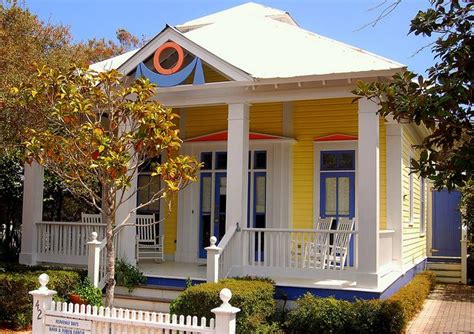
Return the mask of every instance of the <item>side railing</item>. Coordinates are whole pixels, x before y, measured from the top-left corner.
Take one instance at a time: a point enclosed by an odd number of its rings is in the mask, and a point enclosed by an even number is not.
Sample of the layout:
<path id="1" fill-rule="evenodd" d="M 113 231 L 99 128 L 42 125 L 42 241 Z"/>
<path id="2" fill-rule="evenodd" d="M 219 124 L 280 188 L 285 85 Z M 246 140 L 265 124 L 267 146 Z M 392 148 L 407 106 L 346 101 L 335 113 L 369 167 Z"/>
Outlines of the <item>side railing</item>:
<path id="1" fill-rule="evenodd" d="M 220 334 L 236 334 L 236 314 L 241 310 L 231 306 L 230 301 L 232 294 L 228 288 L 220 291 L 221 306 L 210 310 L 215 314 L 215 318 L 208 319 L 204 317 L 199 319 L 195 316 L 175 315 L 137 310 L 122 309 L 65 303 L 54 303 L 53 298 L 57 291 L 47 289 L 49 278 L 45 273 L 39 276 L 40 289 L 29 292 L 33 297 L 33 312 L 32 332 L 36 334 L 57 333 L 112 333 L 117 334 L 160 333 L 197 333 Z"/>
<path id="2" fill-rule="evenodd" d="M 233 266 L 236 262 L 236 256 L 241 251 L 237 244 L 237 228 L 235 226 L 227 232 L 217 246 L 216 243 L 218 239 L 214 236 L 210 238 L 210 246 L 205 248 L 207 252 L 207 282 L 217 282 L 219 279 L 226 278 L 229 274 Z"/>
<path id="3" fill-rule="evenodd" d="M 38 222 L 36 225 L 36 257 L 38 261 L 43 262 L 67 264 L 80 265 L 87 265 L 87 243 L 93 231 L 98 233 L 98 238 L 103 238 L 105 230 L 105 224 L 96 223 L 66 222 Z"/>

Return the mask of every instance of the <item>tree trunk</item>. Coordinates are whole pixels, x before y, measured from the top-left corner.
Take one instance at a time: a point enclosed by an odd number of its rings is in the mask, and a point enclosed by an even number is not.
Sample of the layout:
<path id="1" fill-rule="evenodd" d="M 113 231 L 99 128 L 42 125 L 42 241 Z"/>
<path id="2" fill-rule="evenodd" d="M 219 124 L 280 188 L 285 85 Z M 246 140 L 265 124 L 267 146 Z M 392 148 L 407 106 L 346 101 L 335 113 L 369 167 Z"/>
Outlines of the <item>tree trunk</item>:
<path id="1" fill-rule="evenodd" d="M 115 254 L 113 233 L 113 229 L 115 225 L 115 217 L 105 213 L 106 221 L 106 280 L 105 284 L 106 290 L 105 307 L 112 307 L 114 299 L 115 279 Z"/>

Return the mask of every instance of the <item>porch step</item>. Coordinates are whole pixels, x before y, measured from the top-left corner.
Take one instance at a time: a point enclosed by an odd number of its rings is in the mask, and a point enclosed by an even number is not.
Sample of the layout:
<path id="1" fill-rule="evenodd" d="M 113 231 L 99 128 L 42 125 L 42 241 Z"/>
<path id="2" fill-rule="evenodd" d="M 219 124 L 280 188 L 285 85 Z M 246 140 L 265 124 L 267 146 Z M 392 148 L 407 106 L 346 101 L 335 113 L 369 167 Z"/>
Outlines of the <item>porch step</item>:
<path id="1" fill-rule="evenodd" d="M 180 287 L 170 286 L 145 285 L 136 288 L 131 292 L 129 293 L 126 287 L 117 286 L 115 290 L 115 299 L 114 306 L 118 308 L 125 308 L 142 309 L 146 311 L 161 312 L 169 312 L 169 306 L 172 301 L 179 296 L 179 294 L 185 289 Z"/>
<path id="2" fill-rule="evenodd" d="M 169 307 L 173 299 L 163 298 L 143 297 L 119 294 L 115 294 L 114 299 L 114 308 L 137 309 L 146 311 L 155 312 L 169 313 Z"/>
<path id="3" fill-rule="evenodd" d="M 442 262 L 438 261 L 436 262 L 428 262 L 427 268 L 432 271 L 436 274 L 436 281 L 443 283 L 461 283 L 461 264 L 454 262 Z"/>

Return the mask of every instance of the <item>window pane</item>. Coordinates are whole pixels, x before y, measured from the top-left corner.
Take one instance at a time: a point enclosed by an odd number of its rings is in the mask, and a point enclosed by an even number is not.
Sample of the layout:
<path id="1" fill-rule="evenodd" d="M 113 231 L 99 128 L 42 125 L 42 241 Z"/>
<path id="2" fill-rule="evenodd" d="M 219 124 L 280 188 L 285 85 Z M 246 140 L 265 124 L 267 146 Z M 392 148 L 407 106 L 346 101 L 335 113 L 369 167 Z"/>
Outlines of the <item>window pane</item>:
<path id="1" fill-rule="evenodd" d="M 350 170 L 354 169 L 355 166 L 354 161 L 354 153 L 352 152 L 342 152 L 344 153 L 340 153 L 339 159 L 338 166 L 337 168 L 343 170 Z"/>
<path id="2" fill-rule="evenodd" d="M 139 175 L 138 179 L 138 183 L 137 204 L 139 204 L 143 203 L 147 201 L 149 196 L 149 189 L 147 185 L 148 185 L 150 176 L 148 175 Z"/>
<path id="3" fill-rule="evenodd" d="M 212 169 L 212 152 L 204 152 L 202 153 L 201 154 L 201 162 L 205 165 L 200 169 L 203 170 L 207 170 Z"/>
<path id="4" fill-rule="evenodd" d="M 227 152 L 217 152 L 216 155 L 216 160 L 215 169 L 226 169 L 227 165 Z"/>
<path id="5" fill-rule="evenodd" d="M 325 195 L 325 215 L 328 216 L 332 216 L 336 215 L 336 180 L 335 176 L 330 178 L 326 178 L 325 181 L 326 192 Z"/>
<path id="6" fill-rule="evenodd" d="M 350 200 L 350 179 L 347 177 L 339 177 L 338 180 L 338 214 L 341 215 L 349 215 L 350 205 L 349 206 Z"/>
<path id="7" fill-rule="evenodd" d="M 154 195 L 160 191 L 160 179 L 157 175 L 156 177 L 151 177 L 151 182 L 149 188 L 149 198 L 147 199 L 151 199 L 153 195 Z M 159 211 L 159 206 L 160 202 L 159 200 L 152 203 L 146 207 L 147 210 L 154 211 Z"/>
<path id="8" fill-rule="evenodd" d="M 255 202 L 255 210 L 256 214 L 263 213 L 265 213 L 266 205 L 266 176 L 260 175 L 255 177 L 255 197 L 256 195 Z"/>
<path id="9" fill-rule="evenodd" d="M 212 180 L 210 176 L 205 176 L 201 178 L 202 185 L 201 183 L 201 194 L 202 208 L 201 206 L 202 213 L 210 213 L 211 211 L 211 207 L 212 185 Z"/>
<path id="10" fill-rule="evenodd" d="M 335 153 L 323 152 L 321 154 L 321 170 L 333 170 L 337 168 L 337 157 Z"/>
<path id="11" fill-rule="evenodd" d="M 267 165 L 267 158 L 266 151 L 258 151 L 254 153 L 254 169 L 266 169 Z"/>

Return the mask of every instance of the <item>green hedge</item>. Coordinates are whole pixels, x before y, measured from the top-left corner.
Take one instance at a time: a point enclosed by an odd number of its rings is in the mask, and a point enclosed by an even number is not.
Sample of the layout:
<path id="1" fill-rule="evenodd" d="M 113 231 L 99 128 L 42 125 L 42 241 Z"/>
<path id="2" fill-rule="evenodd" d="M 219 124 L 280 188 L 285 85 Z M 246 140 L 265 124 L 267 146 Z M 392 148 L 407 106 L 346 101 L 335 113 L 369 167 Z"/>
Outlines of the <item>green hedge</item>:
<path id="1" fill-rule="evenodd" d="M 417 276 L 409 283 L 391 297 L 385 300 L 359 300 L 353 303 L 332 298 L 320 298 L 308 293 L 296 301 L 296 308 L 289 312 L 285 326 L 289 332 L 296 333 L 401 333 L 405 330 L 408 323 L 420 310 L 424 301 L 434 286 L 435 278 L 433 273 L 425 271 Z"/>
<path id="2" fill-rule="evenodd" d="M 58 292 L 56 300 L 64 300 L 67 296 L 81 280 L 82 273 L 76 271 L 48 269 L 40 267 L 33 267 L 19 266 L 11 267 L 0 267 L 0 321 L 8 326 L 18 329 L 26 327 L 31 324 L 32 308 L 32 298 L 28 292 L 39 287 L 38 278 L 40 274 L 46 273 L 51 277 L 47 287 Z"/>
<path id="3" fill-rule="evenodd" d="M 230 289 L 232 293 L 231 305 L 242 309 L 237 315 L 237 329 L 238 333 L 257 333 L 272 332 L 272 325 L 268 324 L 275 312 L 274 289 L 274 285 L 265 280 L 231 279 L 227 279 L 214 283 L 206 283 L 192 286 L 187 289 L 177 298 L 171 303 L 170 312 L 174 314 L 179 314 L 210 318 L 215 317 L 210 310 L 223 304 L 219 297 L 219 292 L 224 288 Z"/>

